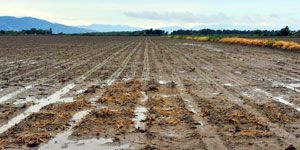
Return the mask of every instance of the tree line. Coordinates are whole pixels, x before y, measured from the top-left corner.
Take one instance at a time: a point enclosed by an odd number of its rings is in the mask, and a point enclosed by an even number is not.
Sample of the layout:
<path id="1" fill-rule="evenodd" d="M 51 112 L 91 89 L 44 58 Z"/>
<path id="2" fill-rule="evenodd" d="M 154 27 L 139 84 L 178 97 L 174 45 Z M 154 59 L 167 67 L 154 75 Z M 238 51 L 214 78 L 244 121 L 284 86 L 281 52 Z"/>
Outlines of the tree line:
<path id="1" fill-rule="evenodd" d="M 49 35 L 53 34 L 51 27 L 49 30 L 45 30 L 33 28 L 29 30 L 13 31 L 8 31 L 2 30 L 0 31 L 0 35 Z"/>
<path id="2" fill-rule="evenodd" d="M 290 30 L 288 26 L 280 30 L 215 30 L 211 29 L 193 30 L 182 30 L 182 29 L 171 32 L 171 35 L 235 35 L 256 36 L 299 36 L 300 38 L 300 29 L 298 32 L 292 31 Z M 168 35 L 168 32 L 158 29 L 149 29 L 140 31 L 108 32 L 94 32 L 90 33 L 68 34 L 60 33 L 57 35 L 72 35 L 93 36 L 157 36 Z M 0 35 L 52 35 L 53 33 L 51 27 L 49 30 L 45 30 L 33 28 L 29 30 L 13 31 L 8 31 L 2 30 L 0 31 Z"/>
<path id="3" fill-rule="evenodd" d="M 167 35 L 168 33 L 166 31 L 157 29 L 146 29 L 148 30 L 136 31 L 128 31 L 112 32 L 100 32 L 84 33 L 76 34 L 72 34 L 70 35 L 74 35 L 91 36 L 158 36 Z"/>
<path id="4" fill-rule="evenodd" d="M 92 36 L 158 36 L 167 35 L 168 33 L 163 30 L 155 29 L 146 29 L 148 30 L 136 31 L 131 31 L 109 32 L 98 32 L 84 33 L 72 34 L 58 33 L 58 35 L 73 35 Z M 52 35 L 53 33 L 51 27 L 49 30 L 45 30 L 33 28 L 29 30 L 15 31 L 8 31 L 2 30 L 0 31 L 0 35 Z"/>
<path id="5" fill-rule="evenodd" d="M 300 36 L 300 29 L 298 32 L 292 31 L 290 30 L 288 26 L 285 27 L 280 30 L 214 30 L 210 29 L 194 30 L 177 30 L 172 32 L 171 35 L 244 35 L 261 36 L 289 36 L 293 35 Z"/>

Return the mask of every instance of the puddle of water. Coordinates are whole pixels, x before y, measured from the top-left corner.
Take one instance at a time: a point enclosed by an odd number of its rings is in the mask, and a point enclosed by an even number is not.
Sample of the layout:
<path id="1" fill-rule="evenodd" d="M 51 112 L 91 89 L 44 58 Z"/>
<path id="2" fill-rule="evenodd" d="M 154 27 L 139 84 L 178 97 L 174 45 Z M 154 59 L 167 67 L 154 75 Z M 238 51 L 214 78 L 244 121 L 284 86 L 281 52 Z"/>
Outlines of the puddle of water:
<path id="1" fill-rule="evenodd" d="M 176 94 L 158 94 L 158 96 L 165 98 L 174 97 L 178 95 Z"/>
<path id="2" fill-rule="evenodd" d="M 204 123 L 202 121 L 198 121 L 198 123 L 200 126 L 204 126 Z"/>
<path id="3" fill-rule="evenodd" d="M 297 89 L 298 87 L 297 88 L 298 84 L 286 84 L 278 82 L 273 82 L 273 86 L 278 87 L 279 86 L 284 87 L 291 90 L 296 91 L 294 92 L 299 92 L 300 94 L 300 89 Z"/>
<path id="4" fill-rule="evenodd" d="M 242 92 L 241 95 L 249 98 L 252 96 L 247 92 Z"/>
<path id="5" fill-rule="evenodd" d="M 188 43 L 181 43 L 181 45 L 188 46 L 196 46 L 201 44 Z M 180 45 L 180 44 L 179 43 L 179 45 Z"/>
<path id="6" fill-rule="evenodd" d="M 110 139 L 102 138 L 98 138 L 82 140 L 75 141 L 69 140 L 65 140 L 65 138 L 68 138 L 72 133 L 73 132 L 64 133 L 66 134 L 61 137 L 54 140 L 56 141 L 51 142 L 46 145 L 39 148 L 39 150 L 59 150 L 63 149 L 80 150 L 84 149 L 93 150 L 106 150 L 115 149 L 113 150 L 120 149 L 128 149 L 129 147 L 129 145 L 128 144 L 116 146 L 106 145 L 104 144 L 108 144 L 113 142 L 113 140 L 109 138 Z"/>
<path id="7" fill-rule="evenodd" d="M 187 99 L 182 99 L 189 104 L 186 105 L 188 106 L 188 110 L 193 113 L 196 114 L 197 112 L 191 104 L 191 102 Z"/>
<path id="8" fill-rule="evenodd" d="M 85 89 L 81 89 L 79 90 L 78 90 L 74 93 L 78 94 L 81 94 L 85 92 L 87 90 Z"/>
<path id="9" fill-rule="evenodd" d="M 29 64 L 31 65 L 38 64 L 38 62 L 36 61 L 30 61 Z M 28 64 L 25 62 L 24 62 L 24 63 Z"/>
<path id="10" fill-rule="evenodd" d="M 212 93 L 212 95 L 217 96 L 221 94 L 220 92 L 216 92 Z"/>
<path id="11" fill-rule="evenodd" d="M 278 96 L 273 98 L 273 99 L 277 101 L 286 105 L 293 106 L 295 105 L 283 99 L 285 98 L 282 96 Z"/>
<path id="12" fill-rule="evenodd" d="M 69 103 L 74 102 L 74 98 L 72 97 L 68 97 L 64 98 L 60 98 L 60 101 L 58 102 Z"/>
<path id="13" fill-rule="evenodd" d="M 34 97 L 26 97 L 24 101 L 24 99 L 20 99 L 16 100 L 13 104 L 15 105 L 24 104 L 31 102 L 34 102 L 35 104 L 38 103 L 38 99 L 37 99 Z"/>
<path id="14" fill-rule="evenodd" d="M 196 114 L 197 112 L 192 105 L 189 104 L 188 107 L 189 111 L 193 112 L 192 113 Z"/>
<path id="15" fill-rule="evenodd" d="M 83 118 L 91 112 L 91 110 L 83 110 L 85 111 L 81 111 L 75 114 L 72 118 L 70 122 L 73 122 L 73 125 L 71 125 L 72 129 L 75 125 L 75 124 L 79 123 Z"/>
<path id="16" fill-rule="evenodd" d="M 300 88 L 300 83 L 291 83 L 293 84 L 288 84 L 288 86 L 296 88 Z"/>
<path id="17" fill-rule="evenodd" d="M 158 83 L 162 85 L 169 83 L 168 82 L 163 80 L 159 80 Z"/>
<path id="18" fill-rule="evenodd" d="M 19 115 L 10 120 L 8 123 L 0 127 L 0 134 L 6 131 L 10 128 L 14 126 L 16 124 L 20 122 L 28 116 L 30 115 L 23 113 Z"/>
<path id="19" fill-rule="evenodd" d="M 115 79 L 111 79 L 113 80 L 107 80 L 106 83 L 107 86 L 111 86 L 115 81 Z"/>
<path id="20" fill-rule="evenodd" d="M 189 46 L 197 46 L 205 48 L 210 51 L 213 51 L 220 52 L 224 50 L 210 46 L 207 46 L 202 44 L 188 43 L 182 43 L 178 45 Z"/>
<path id="21" fill-rule="evenodd" d="M 273 99 L 273 100 L 284 104 L 292 107 L 295 109 L 300 112 L 300 108 L 296 106 L 294 105 L 296 104 L 291 103 L 283 98 L 285 97 L 283 96 L 278 96 L 274 97 L 272 94 L 265 91 L 261 89 L 257 88 L 255 89 L 254 90 L 254 91 L 259 92 L 264 94 L 269 98 Z"/>
<path id="22" fill-rule="evenodd" d="M 32 88 L 33 86 L 34 85 L 31 85 L 27 86 L 23 88 L 8 94 L 1 97 L 0 100 L 0 104 L 10 99 L 23 92 L 24 91 L 25 91 Z"/>
<path id="23" fill-rule="evenodd" d="M 130 77 L 126 77 L 122 79 L 122 80 L 126 82 L 132 80 L 132 78 Z"/>
<path id="24" fill-rule="evenodd" d="M 61 99 L 61 96 L 67 93 L 73 88 L 75 87 L 75 84 L 69 84 L 53 94 L 48 97 L 44 99 L 39 100 L 37 104 L 31 106 L 23 113 L 13 118 L 6 124 L 0 127 L 0 133 L 2 133 L 6 131 L 10 128 L 16 124 L 20 123 L 20 122 L 31 114 L 34 113 L 39 112 L 41 108 L 50 104 L 58 102 L 64 102 L 62 101 L 66 99 Z"/>
<path id="25" fill-rule="evenodd" d="M 145 130 L 145 126 L 146 126 L 144 122 L 141 122 L 145 120 L 146 120 L 147 116 L 147 112 L 148 112 L 147 108 L 143 106 L 137 106 L 134 111 L 135 115 L 135 118 L 131 119 L 134 121 L 135 127 L 137 129 Z M 147 96 L 146 92 L 143 91 L 141 92 L 143 96 L 140 100 L 142 102 L 146 102 L 148 99 L 148 94 Z"/>
<path id="26" fill-rule="evenodd" d="M 261 89 L 257 88 L 253 90 L 256 92 L 257 92 L 261 93 L 265 95 L 269 98 L 272 98 L 273 97 L 272 94 L 265 91 Z"/>
<path id="27" fill-rule="evenodd" d="M 40 150 L 52 150 L 65 149 L 80 150 L 85 148 L 90 150 L 109 149 L 122 149 L 129 148 L 129 145 L 112 146 L 106 145 L 105 144 L 111 143 L 114 141 L 110 138 L 97 138 L 81 140 L 70 140 L 69 138 L 73 132 L 73 127 L 74 129 L 75 125 L 81 122 L 83 118 L 87 116 L 91 110 L 85 110 L 75 114 L 69 122 L 70 122 L 71 126 L 68 130 L 58 134 L 46 144 L 42 145 L 39 149 Z"/>
<path id="28" fill-rule="evenodd" d="M 136 107 L 134 112 L 135 114 L 135 118 L 133 118 L 134 124 L 135 122 L 135 127 L 136 129 L 140 129 L 144 130 L 145 128 L 145 123 L 143 122 L 141 122 L 147 118 L 146 113 L 148 112 L 147 108 L 146 108 L 142 106 L 137 106 L 139 107 Z"/>
<path id="29" fill-rule="evenodd" d="M 88 101 L 92 103 L 96 102 L 100 97 L 98 94 L 97 96 L 93 97 L 91 97 Z"/>
<path id="30" fill-rule="evenodd" d="M 164 133 L 163 132 L 164 136 L 175 138 L 179 138 L 184 136 L 183 135 L 176 133 L 173 132 L 175 131 L 171 131 L 171 133 Z M 165 132 L 167 132 L 166 130 Z"/>
<path id="31" fill-rule="evenodd" d="M 234 86 L 230 83 L 225 83 L 224 86 L 230 87 Z"/>
<path id="32" fill-rule="evenodd" d="M 146 92 L 141 92 L 143 96 L 144 97 L 140 100 L 143 102 L 146 102 L 148 99 L 148 94 L 147 96 Z"/>
<path id="33" fill-rule="evenodd" d="M 243 73 L 240 71 L 234 71 L 235 74 L 237 74 L 241 75 Z"/>

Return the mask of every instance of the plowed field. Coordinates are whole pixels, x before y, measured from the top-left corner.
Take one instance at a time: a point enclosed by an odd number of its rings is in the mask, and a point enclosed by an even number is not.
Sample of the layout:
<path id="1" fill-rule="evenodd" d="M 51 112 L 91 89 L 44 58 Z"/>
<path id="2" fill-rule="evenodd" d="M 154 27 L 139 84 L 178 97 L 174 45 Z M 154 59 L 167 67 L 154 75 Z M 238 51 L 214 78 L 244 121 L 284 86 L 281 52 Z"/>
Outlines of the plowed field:
<path id="1" fill-rule="evenodd" d="M 0 37 L 0 148 L 5 149 L 125 149 L 229 149 L 265 149 L 280 150 L 288 148 L 295 148 L 300 149 L 300 53 L 276 49 L 184 40 L 159 37 L 91 37 L 69 36 L 18 36 L 16 37 Z"/>

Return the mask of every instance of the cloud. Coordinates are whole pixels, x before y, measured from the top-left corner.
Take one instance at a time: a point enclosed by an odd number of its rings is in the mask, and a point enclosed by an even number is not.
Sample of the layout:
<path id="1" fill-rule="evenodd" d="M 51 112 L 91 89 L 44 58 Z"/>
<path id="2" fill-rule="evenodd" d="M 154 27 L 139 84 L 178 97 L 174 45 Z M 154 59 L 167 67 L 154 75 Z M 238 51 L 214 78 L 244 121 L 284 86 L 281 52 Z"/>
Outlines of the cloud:
<path id="1" fill-rule="evenodd" d="M 226 15 L 222 13 L 220 13 L 212 15 L 202 15 L 196 14 L 189 12 L 162 12 L 158 13 L 158 12 L 145 11 L 143 12 L 125 12 L 124 14 L 128 17 L 143 19 L 153 20 L 166 21 L 180 22 L 197 23 L 213 23 L 224 22 L 228 22 L 232 21 L 232 19 Z"/>
<path id="2" fill-rule="evenodd" d="M 255 14 L 243 15 L 244 16 L 234 15 L 229 16 L 229 15 L 223 13 L 219 13 L 207 15 L 197 14 L 190 12 L 160 12 L 148 11 L 144 11 L 142 12 L 125 12 L 124 14 L 128 17 L 140 19 L 150 20 L 154 21 L 173 22 L 189 23 L 210 24 L 229 24 L 250 25 L 248 24 L 257 25 L 271 25 L 275 24 L 279 25 L 286 24 L 290 24 L 294 23 L 300 19 L 294 19 L 281 16 L 283 15 L 273 14 L 259 15 Z"/>

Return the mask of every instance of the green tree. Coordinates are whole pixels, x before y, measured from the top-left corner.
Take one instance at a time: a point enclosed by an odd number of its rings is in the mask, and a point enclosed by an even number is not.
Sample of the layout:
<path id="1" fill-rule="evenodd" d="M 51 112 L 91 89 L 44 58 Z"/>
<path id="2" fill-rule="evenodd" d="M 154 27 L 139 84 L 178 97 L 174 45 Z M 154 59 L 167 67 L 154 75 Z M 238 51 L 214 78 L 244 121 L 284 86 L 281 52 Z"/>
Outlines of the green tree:
<path id="1" fill-rule="evenodd" d="M 280 35 L 282 36 L 286 36 L 291 35 L 291 32 L 288 26 L 286 26 L 286 27 L 280 30 Z"/>
<path id="2" fill-rule="evenodd" d="M 260 30 L 255 30 L 253 33 L 259 36 L 263 35 L 262 34 L 262 31 Z"/>
<path id="3" fill-rule="evenodd" d="M 51 27 L 49 30 L 49 34 L 52 34 L 53 32 Z"/>
<path id="4" fill-rule="evenodd" d="M 36 34 L 34 35 L 38 34 L 38 30 L 36 28 L 32 28 L 30 31 L 31 34 Z"/>

